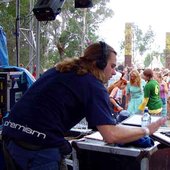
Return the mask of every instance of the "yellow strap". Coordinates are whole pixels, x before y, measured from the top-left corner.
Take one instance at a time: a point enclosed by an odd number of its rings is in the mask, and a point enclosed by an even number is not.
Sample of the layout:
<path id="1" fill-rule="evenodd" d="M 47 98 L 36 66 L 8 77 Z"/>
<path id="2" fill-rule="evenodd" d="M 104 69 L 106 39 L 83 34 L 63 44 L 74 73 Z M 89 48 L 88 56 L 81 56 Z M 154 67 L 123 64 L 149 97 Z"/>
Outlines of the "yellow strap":
<path id="1" fill-rule="evenodd" d="M 139 106 L 138 109 L 142 111 L 144 111 L 145 108 L 149 100 L 149 98 L 144 98 L 142 102 Z"/>
<path id="2" fill-rule="evenodd" d="M 162 108 L 154 110 L 149 110 L 149 113 L 152 114 L 156 115 L 160 113 L 162 110 Z"/>

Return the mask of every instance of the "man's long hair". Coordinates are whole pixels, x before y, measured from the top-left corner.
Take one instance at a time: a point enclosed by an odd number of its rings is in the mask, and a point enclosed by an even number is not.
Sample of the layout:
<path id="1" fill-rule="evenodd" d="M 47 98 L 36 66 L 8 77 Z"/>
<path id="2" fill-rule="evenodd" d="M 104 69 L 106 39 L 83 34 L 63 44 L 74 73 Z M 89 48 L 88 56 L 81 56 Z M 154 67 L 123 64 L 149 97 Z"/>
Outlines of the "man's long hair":
<path id="1" fill-rule="evenodd" d="M 103 70 L 99 69 L 96 65 L 96 62 L 97 60 L 102 58 L 102 54 L 103 54 L 102 50 L 103 50 L 100 44 L 101 43 L 94 43 L 86 48 L 84 52 L 84 55 L 78 58 L 67 58 L 60 62 L 56 64 L 56 69 L 60 71 L 61 72 L 74 71 L 79 75 L 83 75 L 89 73 L 90 73 L 96 77 L 98 79 L 104 83 L 105 83 L 105 76 Z M 108 59 L 110 55 L 111 52 L 114 52 L 116 56 L 116 53 L 112 47 L 107 44 L 107 53 L 108 55 L 106 59 L 108 62 Z"/>

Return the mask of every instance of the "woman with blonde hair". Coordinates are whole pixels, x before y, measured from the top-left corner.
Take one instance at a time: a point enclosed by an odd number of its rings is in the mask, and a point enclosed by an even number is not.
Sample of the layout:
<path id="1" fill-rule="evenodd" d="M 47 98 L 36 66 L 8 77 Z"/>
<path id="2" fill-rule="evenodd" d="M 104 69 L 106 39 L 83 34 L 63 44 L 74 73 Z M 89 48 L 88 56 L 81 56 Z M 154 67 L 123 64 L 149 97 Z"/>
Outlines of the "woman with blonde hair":
<path id="1" fill-rule="evenodd" d="M 127 97 L 127 109 L 131 114 L 132 115 L 136 113 L 138 113 L 138 108 L 141 103 L 142 103 L 144 95 L 144 87 L 146 83 L 141 77 L 139 72 L 135 69 L 131 70 L 131 71 L 129 75 L 130 77 L 128 84 L 127 85 L 126 91 Z"/>

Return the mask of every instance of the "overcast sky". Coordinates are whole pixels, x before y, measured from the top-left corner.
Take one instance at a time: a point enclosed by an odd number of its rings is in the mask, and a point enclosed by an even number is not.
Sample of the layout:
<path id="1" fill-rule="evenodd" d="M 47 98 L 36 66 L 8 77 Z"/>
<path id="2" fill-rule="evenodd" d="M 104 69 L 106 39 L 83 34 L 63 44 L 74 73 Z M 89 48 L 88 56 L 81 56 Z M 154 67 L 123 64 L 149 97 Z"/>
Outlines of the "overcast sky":
<path id="1" fill-rule="evenodd" d="M 111 0 L 111 2 L 107 5 L 112 8 L 115 14 L 114 14 L 113 18 L 109 19 L 108 19 L 104 22 L 100 28 L 99 32 L 101 39 L 103 39 L 112 46 L 119 52 L 120 46 L 120 42 L 124 39 L 124 35 L 125 23 L 130 22 L 134 23 L 134 24 L 140 26 L 138 27 L 144 31 L 144 32 L 149 29 L 149 26 L 151 26 L 153 31 L 156 35 L 156 46 L 160 46 L 160 50 L 161 49 L 165 48 L 165 38 L 166 32 L 170 32 L 170 0 L 138 0 Z"/>

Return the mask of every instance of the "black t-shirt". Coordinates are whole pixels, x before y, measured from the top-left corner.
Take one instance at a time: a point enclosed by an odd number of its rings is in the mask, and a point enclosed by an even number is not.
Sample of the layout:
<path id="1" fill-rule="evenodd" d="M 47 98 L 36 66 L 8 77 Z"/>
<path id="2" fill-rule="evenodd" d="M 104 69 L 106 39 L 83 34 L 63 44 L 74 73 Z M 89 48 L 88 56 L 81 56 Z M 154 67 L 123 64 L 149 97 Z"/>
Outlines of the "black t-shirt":
<path id="1" fill-rule="evenodd" d="M 74 72 L 70 71 L 71 72 L 62 73 L 58 71 L 54 68 L 52 68 L 45 72 L 28 90 L 22 97 L 14 106 L 11 111 L 8 117 L 4 120 L 3 135 L 5 135 L 15 139 L 39 145 L 46 147 L 57 147 L 67 141 L 64 138 L 64 134 L 79 122 L 82 118 L 86 117 L 89 127 L 96 127 L 97 125 L 116 124 L 115 120 L 113 119 L 109 104 L 109 96 L 103 84 L 92 75 L 90 74 L 86 74 L 82 76 L 78 75 Z"/>

